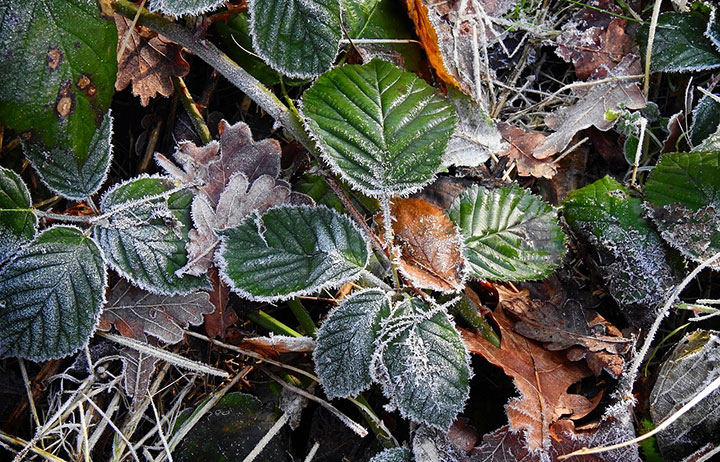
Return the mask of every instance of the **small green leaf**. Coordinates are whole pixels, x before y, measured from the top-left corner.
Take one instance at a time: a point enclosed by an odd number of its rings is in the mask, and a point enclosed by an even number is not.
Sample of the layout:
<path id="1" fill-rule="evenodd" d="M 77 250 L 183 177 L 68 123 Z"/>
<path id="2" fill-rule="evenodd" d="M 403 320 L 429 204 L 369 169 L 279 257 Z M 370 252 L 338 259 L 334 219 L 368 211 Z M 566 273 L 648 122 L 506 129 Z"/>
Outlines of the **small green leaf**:
<path id="1" fill-rule="evenodd" d="M 720 67 L 720 52 L 708 37 L 704 35 L 708 21 L 708 17 L 698 11 L 686 13 L 664 13 L 659 16 L 653 46 L 651 60 L 651 72 L 688 72 L 708 70 Z M 643 26 L 638 33 L 638 40 L 643 50 L 647 47 L 648 26 Z"/>
<path id="2" fill-rule="evenodd" d="M 111 121 L 106 115 L 115 90 L 117 34 L 114 22 L 101 18 L 96 0 L 28 0 L 24 1 L 0 0 L 0 41 L 3 45 L 0 80 L 0 123 L 22 134 L 24 149 L 34 166 L 55 192 L 74 199 L 92 194 L 100 187 L 99 181 L 90 181 L 98 176 L 103 179 L 109 160 L 109 137 Z M 46 172 L 45 163 L 64 166 L 68 173 L 59 177 L 63 181 L 53 181 L 58 171 Z M 103 164 L 98 163 L 100 158 L 108 160 Z"/>
<path id="3" fill-rule="evenodd" d="M 221 247 L 216 255 L 222 276 L 235 292 L 244 297 L 260 301 L 274 301 L 283 300 L 329 288 L 333 288 L 358 277 L 368 263 L 369 248 L 358 228 L 347 218 L 325 207 L 283 206 L 268 210 L 262 217 L 248 217 L 237 227 L 219 232 L 222 239 Z"/>
<path id="4" fill-rule="evenodd" d="M 455 200 L 447 212 L 450 218 L 460 229 L 465 242 L 465 255 L 469 263 L 471 275 L 478 278 L 493 280 L 518 280 L 541 279 L 551 273 L 559 264 L 565 252 L 565 236 L 558 224 L 555 212 L 551 206 L 529 192 L 517 186 L 499 188 L 490 190 L 475 184 Z"/>
<path id="5" fill-rule="evenodd" d="M 178 277 L 175 273 L 187 263 L 186 246 L 191 225 L 190 208 L 193 197 L 191 191 L 185 190 L 172 193 L 173 184 L 170 179 L 158 176 L 143 176 L 118 184 L 106 192 L 101 202 L 101 210 L 108 218 L 98 222 L 94 229 L 94 235 L 104 252 L 111 267 L 121 275 L 138 286 L 151 292 L 167 295 L 186 294 L 198 289 L 209 287 L 206 278 L 191 276 Z"/>
<path id="6" fill-rule="evenodd" d="M 0 357 L 16 356 L 36 361 L 43 361 L 67 356 L 86 344 L 93 331 L 103 304 L 106 281 L 106 269 L 101 252 L 94 240 L 77 228 L 65 226 L 54 226 L 40 234 L 0 271 Z"/>
<path id="7" fill-rule="evenodd" d="M 217 9 L 225 3 L 225 0 L 151 0 L 149 6 L 150 11 L 160 11 L 165 14 L 175 17 L 187 15 L 194 16 Z"/>
<path id="8" fill-rule="evenodd" d="M 318 75 L 328 70 L 332 65 L 338 50 L 341 37 L 340 2 L 336 0 L 251 0 L 248 5 L 251 16 L 251 32 L 255 50 L 271 67 L 288 76 L 306 78 Z"/>
<path id="9" fill-rule="evenodd" d="M 404 195 L 417 190 L 433 179 L 436 173 L 442 168 L 443 158 L 448 141 L 454 130 L 456 117 L 452 108 L 446 101 L 435 94 L 433 88 L 413 74 L 404 71 L 390 63 L 376 59 L 364 65 L 347 65 L 333 70 L 319 77 L 311 88 L 303 95 L 303 110 L 309 130 L 315 137 L 326 161 L 355 188 L 372 197 L 382 197 Z"/>
<path id="10" fill-rule="evenodd" d="M 406 448 L 400 447 L 386 449 L 374 456 L 369 462 L 412 462 L 412 454 L 410 450 Z"/>
<path id="11" fill-rule="evenodd" d="M 663 155 L 645 184 L 645 197 L 651 206 L 651 217 L 667 242 L 687 257 L 700 262 L 720 251 L 720 152 L 710 152 L 673 153 Z M 716 264 L 715 269 L 720 269 Z"/>
<path id="12" fill-rule="evenodd" d="M 692 113 L 692 124 L 690 128 L 690 138 L 694 146 L 700 145 L 705 140 L 716 132 L 720 126 L 720 103 L 706 95 L 697 104 Z"/>
<path id="13" fill-rule="evenodd" d="M 343 5 L 343 17 L 346 23 L 349 37 L 354 38 L 359 37 L 361 32 L 365 31 L 368 27 L 373 16 L 377 11 L 380 0 L 344 0 Z"/>
<path id="14" fill-rule="evenodd" d="M 472 375 L 469 363 L 469 355 L 461 337 L 444 308 L 430 306 L 422 299 L 415 298 L 404 300 L 396 304 L 389 315 L 383 318 L 376 342 L 376 349 L 371 366 L 373 379 L 380 384 L 385 395 L 404 417 L 446 431 L 462 410 L 469 395 L 469 381 Z"/>
<path id="15" fill-rule="evenodd" d="M 639 304 L 652 311 L 657 303 L 662 300 L 675 281 L 674 274 L 668 263 L 668 257 L 657 232 L 643 216 L 642 204 L 639 199 L 630 196 L 626 188 L 610 177 L 605 177 L 585 187 L 571 192 L 563 203 L 564 216 L 572 230 L 592 248 L 597 256 L 598 265 L 609 292 L 622 305 Z M 646 313 L 634 314 L 627 314 L 635 324 L 642 324 Z"/>
<path id="16" fill-rule="evenodd" d="M 27 187 L 21 178 L 14 171 L 0 167 L 0 233 L 2 237 L 0 241 L 0 264 L 20 249 L 20 247 L 32 240 L 36 233 L 37 221 L 35 214 L 30 211 L 31 205 L 31 197 Z"/>
<path id="17" fill-rule="evenodd" d="M 340 305 L 332 310 L 318 331 L 316 347 L 313 354 L 315 369 L 328 398 L 355 396 L 371 386 L 370 364 L 375 348 L 375 340 L 377 332 L 377 316 L 382 312 L 385 316 L 389 313 L 390 301 L 388 294 L 380 289 L 367 289 L 353 294 L 345 299 Z"/>

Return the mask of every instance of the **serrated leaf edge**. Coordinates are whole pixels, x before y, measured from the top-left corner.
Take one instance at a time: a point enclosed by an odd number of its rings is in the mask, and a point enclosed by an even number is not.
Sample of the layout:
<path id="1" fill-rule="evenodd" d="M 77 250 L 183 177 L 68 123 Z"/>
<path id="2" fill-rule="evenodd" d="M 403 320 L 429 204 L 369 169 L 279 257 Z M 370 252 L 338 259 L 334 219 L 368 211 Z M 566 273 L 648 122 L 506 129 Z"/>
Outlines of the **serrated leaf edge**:
<path id="1" fill-rule="evenodd" d="M 201 6 L 197 8 L 189 8 L 178 10 L 167 4 L 173 4 L 172 0 L 151 0 L 148 10 L 152 12 L 160 11 L 165 14 L 174 18 L 178 18 L 185 15 L 190 15 L 195 16 L 218 9 L 221 5 L 225 3 L 225 0 L 216 0 L 212 3 L 205 6 Z"/>
<path id="2" fill-rule="evenodd" d="M 13 181 L 22 185 L 20 188 L 22 195 L 27 198 L 30 204 L 28 208 L 32 208 L 31 195 L 26 183 L 21 179 L 23 178 L 13 170 L 0 166 L 0 174 L 7 172 L 13 177 Z M 0 259 L 0 268 L 11 261 L 14 255 L 15 255 L 34 240 L 37 236 L 38 227 L 39 225 L 37 216 L 35 213 L 29 212 L 32 216 L 33 234 L 34 232 L 33 238 L 29 240 L 25 243 L 20 245 L 16 252 L 3 261 Z"/>

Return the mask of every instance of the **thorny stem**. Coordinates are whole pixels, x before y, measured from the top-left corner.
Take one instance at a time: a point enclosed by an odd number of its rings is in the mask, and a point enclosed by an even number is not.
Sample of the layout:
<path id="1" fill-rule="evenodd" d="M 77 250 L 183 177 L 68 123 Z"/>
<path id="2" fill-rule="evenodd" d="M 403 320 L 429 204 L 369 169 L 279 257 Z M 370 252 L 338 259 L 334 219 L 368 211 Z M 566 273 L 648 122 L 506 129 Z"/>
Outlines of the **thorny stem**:
<path id="1" fill-rule="evenodd" d="M 189 116 L 194 127 L 203 143 L 206 144 L 212 140 L 212 136 L 189 91 L 182 77 L 172 76 L 173 85 L 180 98 L 182 104 Z"/>

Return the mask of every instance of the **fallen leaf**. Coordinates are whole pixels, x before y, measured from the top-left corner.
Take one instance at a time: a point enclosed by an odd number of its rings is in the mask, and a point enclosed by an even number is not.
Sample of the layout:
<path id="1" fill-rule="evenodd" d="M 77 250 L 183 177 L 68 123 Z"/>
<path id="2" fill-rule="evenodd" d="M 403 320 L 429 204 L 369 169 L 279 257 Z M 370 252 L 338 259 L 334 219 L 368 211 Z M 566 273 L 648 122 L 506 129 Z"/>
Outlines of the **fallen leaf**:
<path id="1" fill-rule="evenodd" d="M 545 119 L 546 125 L 555 132 L 547 137 L 544 143 L 533 150 L 534 158 L 543 159 L 562 151 L 569 145 L 574 135 L 581 130 L 594 126 L 601 131 L 609 130 L 617 120 L 608 120 L 606 116 L 607 110 L 617 110 L 621 104 L 627 109 L 633 110 L 645 108 L 646 100 L 641 89 L 636 82 L 625 80 L 614 80 L 608 82 L 592 84 L 590 89 L 583 87 L 575 93 L 580 97 L 573 105 L 561 108 L 549 114 Z M 642 74 L 638 56 L 628 55 L 611 71 L 610 76 L 617 77 Z"/>
<path id="2" fill-rule="evenodd" d="M 114 89 L 121 91 L 132 83 L 132 94 L 140 97 L 142 106 L 147 106 L 150 100 L 158 94 L 167 97 L 173 94 L 173 84 L 170 76 L 184 77 L 189 71 L 189 63 L 182 57 L 181 48 L 150 29 L 138 25 L 128 34 L 132 21 L 114 13 L 114 18 L 118 34 L 118 52 L 123 49 L 122 55 L 118 60 L 118 71 Z"/>
<path id="3" fill-rule="evenodd" d="M 524 431 L 525 442 L 530 451 L 547 450 L 551 445 L 550 425 L 564 416 L 579 417 L 587 415 L 597 404 L 581 395 L 567 393 L 568 387 L 585 377 L 591 376 L 591 372 L 583 364 L 570 362 L 563 353 L 546 350 L 535 342 L 513 332 L 512 322 L 500 307 L 493 314 L 501 333 L 501 345 L 499 349 L 480 336 L 460 328 L 467 347 L 472 353 L 481 355 L 491 363 L 502 368 L 505 373 L 512 378 L 521 396 L 510 400 L 505 406 L 513 433 Z"/>
<path id="4" fill-rule="evenodd" d="M 391 206 L 391 213 L 394 219 L 392 225 L 395 236 L 395 242 L 401 250 L 400 270 L 416 287 L 447 292 L 454 292 L 462 289 L 466 275 L 462 247 L 462 239 L 452 222 L 441 209 L 423 200 L 407 198 L 409 199 L 394 199 Z"/>
<path id="5" fill-rule="evenodd" d="M 518 174 L 521 176 L 532 176 L 538 178 L 542 177 L 550 179 L 557 173 L 557 167 L 553 162 L 546 157 L 542 159 L 536 158 L 533 154 L 534 150 L 545 142 L 546 135 L 538 132 L 527 131 L 521 128 L 505 123 L 499 123 L 498 127 L 502 136 L 508 143 L 507 147 L 503 151 L 499 153 L 499 157 L 506 157 L 515 162 Z"/>
<path id="6" fill-rule="evenodd" d="M 278 335 L 272 335 L 268 337 L 259 337 L 245 338 L 241 343 L 240 347 L 246 349 L 254 351 L 266 357 L 277 357 L 283 353 L 308 353 L 314 350 L 316 345 L 314 340 L 309 337 L 293 337 Z"/>
<path id="7" fill-rule="evenodd" d="M 170 296 L 153 294 L 131 285 L 126 280 L 120 280 L 110 291 L 106 305 L 102 312 L 98 329 L 104 331 L 109 331 L 112 324 L 124 336 L 147 342 L 147 334 L 155 337 L 166 343 L 172 344 L 181 341 L 184 336 L 184 330 L 190 325 L 200 325 L 203 321 L 203 314 L 212 312 L 213 307 L 209 300 L 209 294 L 201 291 L 185 295 Z"/>
<path id="8" fill-rule="evenodd" d="M 132 398 L 131 411 L 136 411 L 140 403 L 148 394 L 150 382 L 155 370 L 155 366 L 159 359 L 153 356 L 148 355 L 131 348 L 123 348 L 120 353 L 124 366 L 123 376 L 124 380 L 123 385 L 127 396 Z"/>
<path id="9" fill-rule="evenodd" d="M 227 331 L 229 327 L 235 324 L 239 319 L 233 308 L 228 305 L 230 290 L 228 286 L 222 280 L 219 276 L 217 268 L 211 267 L 207 273 L 213 289 L 209 292 L 210 300 L 214 307 L 214 311 L 204 315 L 205 320 L 204 325 L 206 333 L 210 338 L 216 338 L 225 339 L 228 335 Z"/>
<path id="10" fill-rule="evenodd" d="M 586 358 L 589 366 L 595 375 L 599 375 L 603 368 L 616 379 L 623 370 L 624 360 L 621 355 L 625 354 L 631 346 L 631 340 L 623 337 L 620 332 L 597 313 L 583 308 L 578 301 L 557 299 L 544 300 L 532 299 L 527 288 L 518 293 L 510 291 L 498 285 L 499 304 L 506 312 L 517 318 L 512 330 L 525 337 L 542 342 L 546 349 L 553 351 L 565 350 L 569 360 L 574 361 Z M 577 346 L 582 348 L 572 348 Z"/>

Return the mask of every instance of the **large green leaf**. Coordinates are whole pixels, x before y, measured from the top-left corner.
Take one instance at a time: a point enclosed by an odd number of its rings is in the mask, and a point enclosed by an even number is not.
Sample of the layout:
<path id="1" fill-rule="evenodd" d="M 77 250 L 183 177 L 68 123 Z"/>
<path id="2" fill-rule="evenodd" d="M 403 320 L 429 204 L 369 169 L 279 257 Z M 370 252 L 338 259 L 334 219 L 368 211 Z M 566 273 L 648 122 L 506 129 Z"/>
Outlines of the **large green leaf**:
<path id="1" fill-rule="evenodd" d="M 430 306 L 420 298 L 404 299 L 395 305 L 388 316 L 383 318 L 376 342 L 376 349 L 371 366 L 374 380 L 380 383 L 384 394 L 389 398 L 392 406 L 397 408 L 404 417 L 446 431 L 462 410 L 469 395 L 469 381 L 472 374 L 469 364 L 469 356 L 462 339 L 444 308 Z"/>
<path id="2" fill-rule="evenodd" d="M 386 316 L 389 312 L 390 302 L 389 294 L 380 289 L 367 289 L 353 294 L 345 299 L 340 305 L 332 310 L 318 331 L 316 347 L 313 354 L 316 372 L 328 398 L 354 396 L 371 386 L 370 364 L 375 348 L 375 342 L 378 326 L 376 321 L 379 314 Z"/>
<path id="3" fill-rule="evenodd" d="M 369 248 L 358 228 L 346 217 L 324 207 L 292 206 L 282 206 L 268 210 L 262 217 L 248 217 L 237 227 L 219 232 L 222 239 L 221 247 L 216 255 L 222 276 L 235 292 L 244 297 L 260 301 L 276 301 L 316 292 L 325 288 L 333 288 L 358 277 L 368 263 Z"/>
<path id="4" fill-rule="evenodd" d="M 109 138 L 111 120 L 106 115 L 112 98 L 117 67 L 116 56 L 117 34 L 114 22 L 101 18 L 96 0 L 0 0 L 0 62 L 0 123 L 22 134 L 24 148 L 34 166 L 52 189 L 58 193 L 74 199 L 94 193 L 100 185 L 87 170 L 93 170 L 102 180 L 109 161 Z M 63 176 L 60 170 L 46 171 L 46 164 L 66 166 L 67 173 Z M 59 172 L 61 181 L 52 181 Z M 92 153 L 102 149 L 104 153 Z"/>
<path id="5" fill-rule="evenodd" d="M 645 197 L 650 204 L 651 216 L 666 241 L 686 256 L 698 262 L 705 260 L 720 250 L 720 152 L 710 152 L 673 153 L 664 155 L 653 170 L 645 185 Z M 714 269 L 720 268 L 715 264 Z"/>
<path id="6" fill-rule="evenodd" d="M 455 125 L 455 114 L 450 105 L 434 93 L 433 88 L 413 74 L 404 71 L 390 63 L 376 59 L 364 65 L 347 65 L 333 70 L 319 77 L 311 88 L 303 95 L 303 110 L 309 130 L 314 135 L 326 161 L 354 187 L 366 194 L 375 197 L 403 195 L 417 190 L 433 179 L 442 166 L 444 152 Z"/>
<path id="7" fill-rule="evenodd" d="M 160 11 L 171 16 L 177 17 L 187 15 L 197 15 L 217 9 L 225 3 L 225 0 L 150 0 L 148 8 L 152 11 Z"/>
<path id="8" fill-rule="evenodd" d="M 0 167 L 0 235 L 0 264 L 13 254 L 18 251 L 20 247 L 32 240 L 36 233 L 37 221 L 35 214 L 30 211 L 31 203 L 31 197 L 27 187 L 19 175 L 11 170 Z"/>
<path id="9" fill-rule="evenodd" d="M 288 76 L 306 78 L 318 75 L 328 70 L 332 65 L 338 51 L 341 34 L 340 2 L 336 0 L 250 0 L 249 9 L 251 16 L 251 32 L 255 51 L 272 67 Z"/>
<path id="10" fill-rule="evenodd" d="M 544 278 L 556 268 L 565 252 L 565 237 L 557 222 L 555 211 L 550 205 L 518 186 L 506 187 L 491 190 L 475 184 L 455 200 L 447 212 L 450 218 L 460 229 L 465 242 L 465 255 L 468 260 L 471 275 L 478 278 L 493 280 L 527 280 Z"/>
<path id="11" fill-rule="evenodd" d="M 55 226 L 44 231 L 0 271 L 0 357 L 17 356 L 36 361 L 43 361 L 68 355 L 86 344 L 93 331 L 103 304 L 106 281 L 106 269 L 101 252 L 94 240 L 75 227 Z"/>
<path id="12" fill-rule="evenodd" d="M 645 315 L 652 315 L 655 305 L 665 297 L 666 293 L 674 284 L 675 278 L 659 235 L 643 215 L 642 204 L 638 198 L 631 197 L 626 188 L 608 176 L 585 187 L 571 192 L 563 203 L 564 216 L 575 234 L 585 242 L 596 257 L 598 267 L 610 293 L 621 305 L 643 305 L 642 312 L 625 311 L 633 324 L 640 325 L 647 321 Z"/>
<path id="13" fill-rule="evenodd" d="M 652 50 L 651 67 L 651 72 L 687 72 L 707 70 L 720 67 L 720 52 L 708 37 L 704 36 L 708 20 L 707 16 L 697 11 L 688 13 L 663 13 L 659 17 Z M 638 40 L 643 50 L 647 47 L 648 26 L 644 26 L 638 33 Z"/>
<path id="14" fill-rule="evenodd" d="M 153 177 L 144 176 L 118 184 L 105 193 L 101 202 L 101 210 L 106 218 L 97 222 L 93 232 L 112 268 L 136 285 L 151 292 L 167 295 L 185 294 L 208 286 L 207 279 L 188 275 L 180 277 L 175 273 L 187 263 L 186 246 L 191 225 L 190 208 L 193 197 L 191 191 L 185 190 L 169 193 L 174 188 L 171 179 L 157 176 Z"/>

